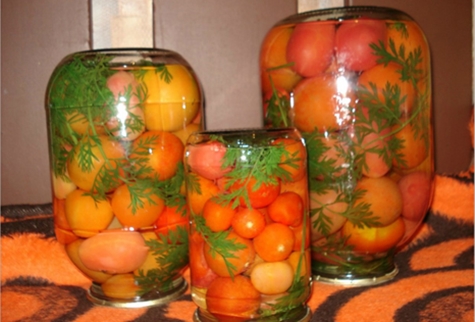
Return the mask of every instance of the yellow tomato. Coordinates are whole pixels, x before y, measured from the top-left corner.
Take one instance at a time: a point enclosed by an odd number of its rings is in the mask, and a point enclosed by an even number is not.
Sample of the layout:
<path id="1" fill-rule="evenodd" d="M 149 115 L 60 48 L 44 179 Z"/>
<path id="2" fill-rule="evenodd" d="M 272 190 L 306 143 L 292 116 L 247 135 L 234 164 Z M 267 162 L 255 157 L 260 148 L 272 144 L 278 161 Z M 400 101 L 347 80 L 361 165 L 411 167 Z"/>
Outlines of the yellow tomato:
<path id="1" fill-rule="evenodd" d="M 402 217 L 398 217 L 398 219 L 389 225 L 381 227 L 368 227 L 360 228 L 347 221 L 342 228 L 342 233 L 346 240 L 348 245 L 354 246 L 354 250 L 357 251 L 372 253 L 385 252 L 397 245 L 404 235 L 405 231 L 405 225 Z"/>
<path id="2" fill-rule="evenodd" d="M 166 69 L 171 76 L 170 78 L 164 77 L 163 73 L 154 69 L 147 70 L 143 78 L 143 81 L 146 87 L 148 96 L 145 101 L 144 108 L 146 129 L 150 130 L 177 131 L 184 128 L 193 121 L 194 117 L 198 114 L 201 100 L 201 94 L 199 86 L 196 80 L 187 68 L 181 65 L 164 65 Z"/>

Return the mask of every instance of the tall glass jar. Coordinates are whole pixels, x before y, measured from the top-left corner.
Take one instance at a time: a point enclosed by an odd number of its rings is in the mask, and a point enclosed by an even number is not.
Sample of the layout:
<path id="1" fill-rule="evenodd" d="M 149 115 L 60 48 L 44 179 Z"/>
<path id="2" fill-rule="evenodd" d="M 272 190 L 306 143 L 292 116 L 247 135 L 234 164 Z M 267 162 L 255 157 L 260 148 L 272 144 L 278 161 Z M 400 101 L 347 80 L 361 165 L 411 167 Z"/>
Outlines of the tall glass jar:
<path id="1" fill-rule="evenodd" d="M 263 41 L 260 56 L 260 66 L 265 127 L 295 126 L 305 138 L 309 159 L 309 180 L 312 238 L 312 271 L 316 280 L 347 285 L 368 285 L 386 281 L 398 274 L 394 261 L 394 253 L 407 242 L 420 224 L 427 211 L 432 196 L 433 166 L 433 140 L 431 124 L 431 70 L 429 49 L 425 36 L 416 22 L 406 14 L 395 9 L 376 7 L 343 7 L 301 13 L 284 19 L 271 28 Z"/>
<path id="2" fill-rule="evenodd" d="M 306 153 L 302 138 L 296 129 L 258 129 L 196 132 L 190 136 L 185 151 L 187 198 L 191 216 L 189 238 L 191 290 L 193 300 L 198 306 L 194 316 L 194 321 L 307 321 L 310 317 L 308 308 L 305 303 L 310 293 L 310 232 L 309 228 Z"/>
<path id="3" fill-rule="evenodd" d="M 63 244 L 70 259 L 93 282 L 88 295 L 91 301 L 98 304 L 120 307 L 139 307 L 162 304 L 186 292 L 187 284 L 181 274 L 188 264 L 188 213 L 185 200 L 183 158 L 184 145 L 189 133 L 202 129 L 202 91 L 198 79 L 190 66 L 178 53 L 159 49 L 114 49 L 78 52 L 66 56 L 53 71 L 47 88 L 46 103 L 48 118 L 55 229 L 57 240 Z"/>

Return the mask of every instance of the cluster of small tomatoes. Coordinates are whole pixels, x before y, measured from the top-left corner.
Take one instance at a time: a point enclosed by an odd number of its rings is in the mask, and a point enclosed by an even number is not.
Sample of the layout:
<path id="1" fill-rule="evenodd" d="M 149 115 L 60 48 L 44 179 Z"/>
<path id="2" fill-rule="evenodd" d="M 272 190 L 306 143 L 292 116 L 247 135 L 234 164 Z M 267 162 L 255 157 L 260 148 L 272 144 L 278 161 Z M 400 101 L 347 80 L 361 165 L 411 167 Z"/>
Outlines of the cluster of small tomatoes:
<path id="1" fill-rule="evenodd" d="M 430 62 L 427 42 L 417 24 L 411 21 L 388 21 L 362 18 L 337 21 L 313 21 L 278 25 L 271 29 L 264 39 L 260 57 L 262 93 L 264 103 L 264 118 L 267 127 L 279 124 L 272 117 L 288 117 L 293 125 L 305 135 L 319 132 L 318 142 L 324 152 L 314 155 L 308 151 L 316 168 L 324 164 L 332 166 L 334 179 L 322 192 L 311 191 L 311 209 L 318 209 L 319 218 L 312 217 L 312 242 L 319 249 L 326 245 L 334 249 L 336 244 L 349 246 L 355 251 L 372 254 L 387 251 L 404 241 L 416 230 L 427 210 L 430 202 L 433 169 L 432 165 L 430 117 Z M 348 220 L 351 209 L 359 207 L 376 219 L 370 226 Z M 352 191 L 339 188 L 336 182 L 345 176 L 357 181 Z M 323 230 L 317 222 L 322 222 L 322 215 L 329 224 Z M 357 170 L 350 159 L 359 161 Z M 281 110 L 271 112 L 272 104 Z M 309 175 L 317 172 L 309 166 Z M 277 104 L 278 100 L 284 100 L 287 104 Z M 318 253 L 314 258 L 323 259 Z"/>
<path id="2" fill-rule="evenodd" d="M 152 271 L 161 272 L 169 254 L 156 254 L 150 245 L 163 243 L 172 234 L 184 237 L 177 242 L 185 244 L 188 224 L 188 211 L 177 203 L 170 202 L 166 198 L 184 200 L 184 179 L 178 174 L 183 162 L 184 143 L 189 133 L 201 128 L 201 94 L 199 86 L 191 71 L 183 65 L 164 65 L 171 79 L 166 82 L 155 69 L 149 66 L 139 70 L 117 70 L 107 78 L 106 87 L 114 96 L 114 113 L 88 113 L 88 108 L 70 109 L 52 107 L 50 113 L 62 113 L 68 128 L 74 133 L 66 141 L 53 127 L 52 146 L 60 144 L 67 157 L 66 169 L 63 175 L 53 175 L 55 233 L 58 240 L 65 245 L 68 256 L 85 275 L 100 285 L 105 296 L 114 299 L 137 299 L 141 289 L 136 280 L 137 276 L 145 276 Z M 159 194 L 155 191 L 153 182 L 166 183 L 172 181 L 180 186 L 173 191 L 174 195 Z M 164 281 L 177 278 L 179 271 L 170 276 L 158 276 L 158 280 Z M 187 258 L 185 251 L 182 259 L 172 258 L 167 259 L 184 263 L 182 269 L 186 268 Z M 100 119 L 97 115 L 107 115 L 107 119 Z M 63 142 L 78 142 L 67 145 Z M 96 115 L 92 120 L 88 115 Z M 98 110 L 102 107 L 90 107 Z"/>
<path id="3" fill-rule="evenodd" d="M 192 215 L 189 244 L 191 285 L 194 299 L 199 307 L 217 317 L 221 316 L 245 318 L 256 318 L 266 312 L 271 314 L 301 305 L 309 294 L 310 268 L 308 197 L 306 166 L 306 151 L 301 139 L 287 138 L 275 138 L 269 145 L 284 147 L 286 152 L 281 155 L 279 166 L 290 175 L 285 180 L 278 178 L 257 184 L 256 176 L 251 173 L 230 183 L 231 173 L 235 167 L 239 167 L 239 157 L 231 166 L 224 166 L 225 156 L 229 148 L 217 139 L 188 145 L 185 152 L 185 164 L 190 178 L 195 184 L 187 184 L 187 201 Z M 292 284 L 295 292 L 302 291 L 297 297 L 290 291 Z M 287 158 L 293 158 L 293 164 L 286 162 Z M 226 195 L 232 195 L 233 199 L 227 199 Z M 268 173 L 271 178 L 276 173 Z M 253 152 L 258 153 L 258 148 Z"/>

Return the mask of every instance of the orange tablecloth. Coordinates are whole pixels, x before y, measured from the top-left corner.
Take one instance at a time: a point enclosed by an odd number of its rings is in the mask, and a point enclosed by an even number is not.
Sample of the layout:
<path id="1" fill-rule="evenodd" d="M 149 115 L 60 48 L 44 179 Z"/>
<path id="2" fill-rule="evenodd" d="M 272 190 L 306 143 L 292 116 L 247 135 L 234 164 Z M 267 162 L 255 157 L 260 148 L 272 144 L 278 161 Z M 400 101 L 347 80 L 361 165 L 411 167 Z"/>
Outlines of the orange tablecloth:
<path id="1" fill-rule="evenodd" d="M 396 255 L 396 262 L 400 271 L 395 279 L 379 286 L 358 288 L 347 288 L 315 283 L 308 304 L 312 311 L 312 321 L 383 321 L 473 321 L 474 307 L 474 246 L 473 171 L 454 175 L 437 175 L 434 200 L 423 226 L 408 246 Z M 195 306 L 188 291 L 178 299 L 166 305 L 149 308 L 125 309 L 95 306 L 86 299 L 86 292 L 90 282 L 70 262 L 63 248 L 54 237 L 51 205 L 29 206 L 2 206 L 2 236 L 1 240 L 2 264 L 1 320 L 5 322 L 14 321 L 75 321 L 79 322 L 102 321 L 191 321 Z M 185 277 L 190 278 L 187 271 Z"/>

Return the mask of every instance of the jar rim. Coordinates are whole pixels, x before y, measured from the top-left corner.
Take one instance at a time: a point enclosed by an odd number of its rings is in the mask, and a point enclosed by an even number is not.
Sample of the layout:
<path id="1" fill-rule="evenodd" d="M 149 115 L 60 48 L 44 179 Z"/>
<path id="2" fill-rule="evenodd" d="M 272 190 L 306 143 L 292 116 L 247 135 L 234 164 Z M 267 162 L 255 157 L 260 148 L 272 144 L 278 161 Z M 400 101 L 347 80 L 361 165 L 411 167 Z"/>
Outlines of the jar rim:
<path id="1" fill-rule="evenodd" d="M 79 51 L 73 53 L 70 55 L 87 54 L 112 54 L 116 55 L 127 54 L 154 53 L 166 53 L 177 54 L 177 52 L 168 49 L 151 47 L 120 47 L 116 48 L 107 48 L 91 49 Z"/>
<path id="2" fill-rule="evenodd" d="M 378 6 L 348 6 L 344 7 L 335 7 L 308 11 L 295 14 L 281 20 L 278 25 L 300 22 L 325 21 L 339 21 L 351 19 L 356 19 L 368 16 L 371 18 L 399 20 L 408 20 L 413 21 L 414 19 L 402 10 L 388 7 Z"/>
<path id="3" fill-rule="evenodd" d="M 238 139 L 244 136 L 249 137 L 253 139 L 263 138 L 267 135 L 270 138 L 275 138 L 285 136 L 285 135 L 292 136 L 301 140 L 303 140 L 300 132 L 294 127 L 281 127 L 271 128 L 253 127 L 248 128 L 222 129 L 208 130 L 196 131 L 190 134 L 188 138 L 187 143 L 192 145 L 200 142 L 207 141 L 210 137 L 215 136 L 221 136 L 225 141 L 229 140 L 230 142 Z"/>

